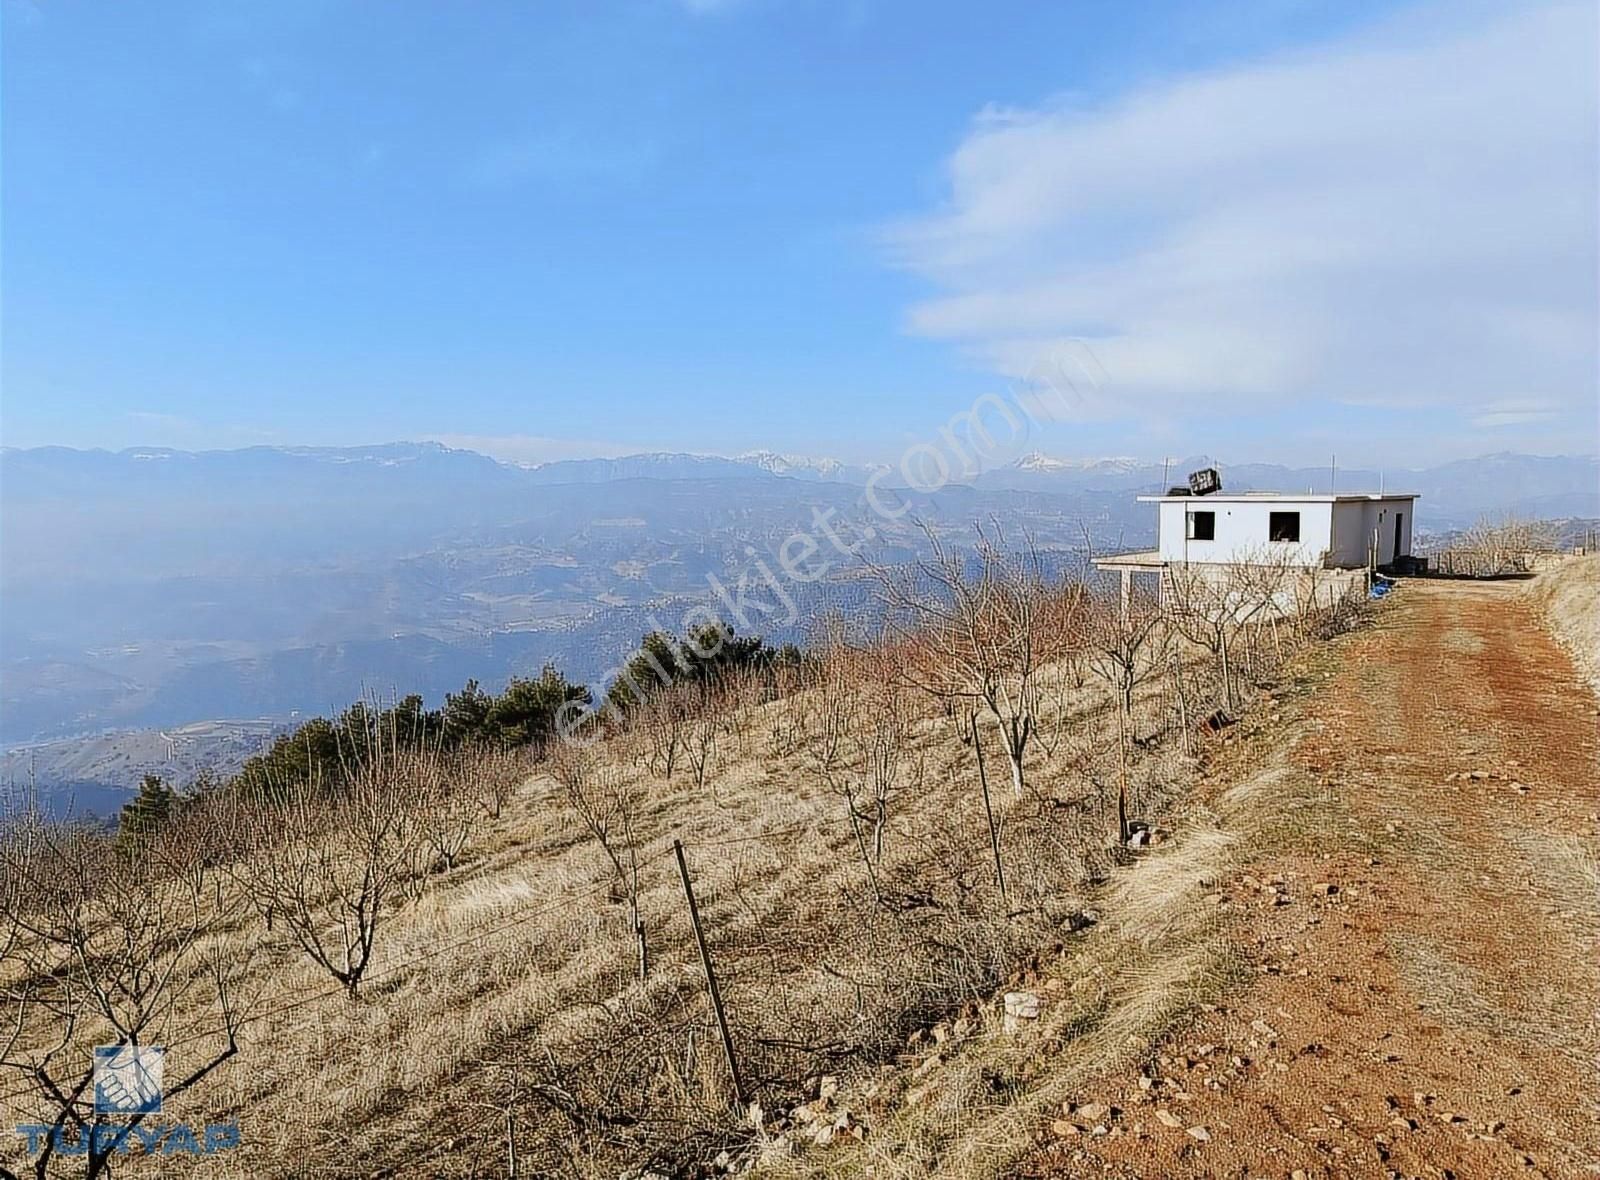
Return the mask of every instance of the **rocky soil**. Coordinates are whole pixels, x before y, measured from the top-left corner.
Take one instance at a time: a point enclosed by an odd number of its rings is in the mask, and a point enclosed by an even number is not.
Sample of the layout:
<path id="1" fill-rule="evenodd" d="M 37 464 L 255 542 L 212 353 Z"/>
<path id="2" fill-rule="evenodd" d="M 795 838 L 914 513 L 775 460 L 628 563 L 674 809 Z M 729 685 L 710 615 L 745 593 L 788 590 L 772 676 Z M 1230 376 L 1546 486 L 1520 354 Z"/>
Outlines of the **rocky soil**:
<path id="1" fill-rule="evenodd" d="M 1212 901 L 1227 917 L 1243 980 L 1140 1060 L 1087 1086 L 1041 1132 L 1025 1176 L 1212 1177 L 1559 1177 L 1600 1174 L 1600 1112 L 1596 1099 L 1597 1004 L 1600 1000 L 1600 750 L 1597 700 L 1515 584 L 1406 583 L 1369 631 L 1352 641 L 1326 683 L 1300 703 L 1307 721 L 1291 758 L 1325 787 L 1327 808 L 1286 825 L 1277 850 L 1217 884 Z M 1217 759 L 1212 777 L 1225 783 L 1256 743 L 1243 741 Z"/>

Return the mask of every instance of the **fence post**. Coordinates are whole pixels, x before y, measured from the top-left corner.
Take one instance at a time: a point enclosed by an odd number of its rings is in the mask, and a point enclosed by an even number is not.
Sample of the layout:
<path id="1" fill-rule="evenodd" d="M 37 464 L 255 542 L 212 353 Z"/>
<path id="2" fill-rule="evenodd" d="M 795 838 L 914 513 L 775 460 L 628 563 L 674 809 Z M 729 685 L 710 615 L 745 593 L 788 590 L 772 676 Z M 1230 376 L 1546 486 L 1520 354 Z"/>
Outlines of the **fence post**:
<path id="1" fill-rule="evenodd" d="M 1192 740 L 1193 736 L 1190 726 L 1183 680 L 1182 659 L 1175 650 L 1172 654 L 1171 664 L 1178 702 L 1183 751 L 1186 756 L 1192 755 Z"/>
<path id="2" fill-rule="evenodd" d="M 992 852 L 995 880 L 1003 901 L 1008 901 L 997 828 L 992 808 L 977 720 L 977 711 L 969 712 L 969 724 L 976 757 Z"/>
<path id="3" fill-rule="evenodd" d="M 707 981 L 708 990 L 723 1047 L 736 1100 L 742 1109 L 746 1105 L 747 1099 L 709 950 L 706 943 L 681 841 L 674 838 L 674 850 L 700 956 Z"/>

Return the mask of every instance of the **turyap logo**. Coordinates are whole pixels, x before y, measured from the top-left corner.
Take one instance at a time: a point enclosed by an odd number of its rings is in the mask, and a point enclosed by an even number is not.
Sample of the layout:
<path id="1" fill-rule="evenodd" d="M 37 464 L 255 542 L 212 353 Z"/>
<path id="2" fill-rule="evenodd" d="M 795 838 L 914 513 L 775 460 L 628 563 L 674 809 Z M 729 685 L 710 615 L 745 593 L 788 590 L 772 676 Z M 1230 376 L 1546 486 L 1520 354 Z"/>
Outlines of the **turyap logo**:
<path id="1" fill-rule="evenodd" d="M 145 1154 L 211 1154 L 240 1145 L 240 1132 L 237 1123 L 206 1124 L 199 1129 L 186 1123 L 163 1123 L 147 1117 L 162 1112 L 165 1047 L 123 1044 L 97 1047 L 93 1050 L 93 1123 L 69 1114 L 55 1125 L 31 1124 L 18 1125 L 17 1132 L 26 1137 L 30 1156 L 43 1151 L 47 1144 L 53 1152 L 68 1156 L 91 1154 L 103 1156 L 112 1152 L 127 1153 L 140 1146 Z"/>
<path id="2" fill-rule="evenodd" d="M 162 1105 L 162 1082 L 164 1059 L 163 1046 L 98 1046 L 94 1051 L 93 1079 L 95 1100 L 94 1105 L 96 1114 L 144 1114 L 160 1112 Z"/>

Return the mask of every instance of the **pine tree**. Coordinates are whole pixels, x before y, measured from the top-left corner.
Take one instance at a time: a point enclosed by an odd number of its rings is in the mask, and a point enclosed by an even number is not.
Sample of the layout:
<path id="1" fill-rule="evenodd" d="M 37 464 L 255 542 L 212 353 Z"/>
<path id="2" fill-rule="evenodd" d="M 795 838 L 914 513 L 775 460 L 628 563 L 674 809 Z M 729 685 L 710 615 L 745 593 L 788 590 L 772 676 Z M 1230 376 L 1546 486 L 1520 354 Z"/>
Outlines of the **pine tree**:
<path id="1" fill-rule="evenodd" d="M 119 837 L 125 840 L 137 839 L 150 835 L 171 818 L 175 811 L 177 801 L 175 793 L 158 775 L 146 774 L 143 779 L 138 794 L 122 808 L 119 821 Z"/>

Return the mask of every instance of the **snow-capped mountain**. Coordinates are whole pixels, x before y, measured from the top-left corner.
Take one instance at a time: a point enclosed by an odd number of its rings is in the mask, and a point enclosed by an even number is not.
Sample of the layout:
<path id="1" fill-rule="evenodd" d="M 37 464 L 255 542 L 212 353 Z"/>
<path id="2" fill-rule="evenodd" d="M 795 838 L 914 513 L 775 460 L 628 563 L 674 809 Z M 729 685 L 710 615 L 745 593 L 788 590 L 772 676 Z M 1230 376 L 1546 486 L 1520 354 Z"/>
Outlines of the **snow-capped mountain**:
<path id="1" fill-rule="evenodd" d="M 1050 456 L 1035 450 L 1023 456 L 1010 465 L 1014 470 L 1038 472 L 1097 471 L 1125 473 L 1133 471 L 1145 465 L 1143 461 L 1130 457 L 1095 457 L 1065 458 Z"/>
<path id="2" fill-rule="evenodd" d="M 778 475 L 833 479 L 837 478 L 846 466 L 840 460 L 825 457 L 817 458 L 781 453 L 769 450 L 760 449 L 733 456 L 736 461 L 751 464 Z"/>

